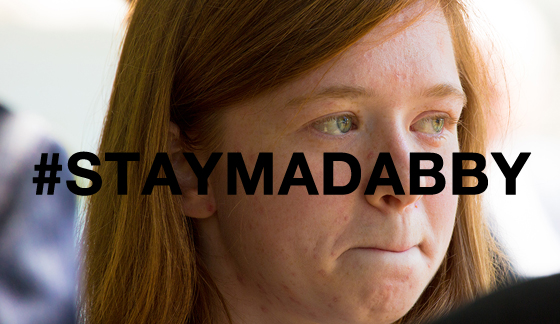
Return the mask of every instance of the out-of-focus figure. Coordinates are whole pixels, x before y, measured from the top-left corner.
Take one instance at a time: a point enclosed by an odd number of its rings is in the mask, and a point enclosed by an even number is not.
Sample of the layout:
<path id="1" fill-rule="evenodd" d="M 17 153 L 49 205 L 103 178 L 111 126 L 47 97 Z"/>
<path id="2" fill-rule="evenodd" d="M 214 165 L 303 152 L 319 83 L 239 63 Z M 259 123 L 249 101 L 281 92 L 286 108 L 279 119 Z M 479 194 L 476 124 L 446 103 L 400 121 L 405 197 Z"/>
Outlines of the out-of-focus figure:
<path id="1" fill-rule="evenodd" d="M 76 322 L 75 298 L 76 294 L 76 262 L 74 228 L 75 206 L 75 197 L 65 187 L 64 183 L 72 178 L 65 165 L 66 157 L 63 149 L 43 131 L 39 123 L 28 117 L 12 114 L 0 106 L 0 324 L 29 324 L 51 323 L 64 324 Z M 49 153 L 49 162 L 53 153 L 59 153 L 63 170 L 56 174 L 62 179 L 54 195 L 47 195 L 46 187 L 42 195 L 36 195 L 37 186 L 32 180 L 36 173 L 33 166 L 39 163 L 42 153 Z"/>

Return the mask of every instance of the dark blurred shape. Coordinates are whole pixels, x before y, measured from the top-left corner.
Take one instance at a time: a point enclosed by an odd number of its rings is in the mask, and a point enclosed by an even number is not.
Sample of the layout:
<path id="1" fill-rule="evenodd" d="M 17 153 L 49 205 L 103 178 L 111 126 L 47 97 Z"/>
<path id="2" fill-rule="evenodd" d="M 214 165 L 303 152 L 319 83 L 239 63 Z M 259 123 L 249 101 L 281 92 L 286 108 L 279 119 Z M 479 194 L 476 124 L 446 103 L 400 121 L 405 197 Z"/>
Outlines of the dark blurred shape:
<path id="1" fill-rule="evenodd" d="M 31 118 L 12 114 L 0 105 L 0 324 L 32 324 L 51 323 L 64 324 L 76 322 L 76 263 L 74 225 L 76 198 L 66 189 L 65 182 L 72 178 L 64 163 L 68 159 L 63 149 L 42 131 L 40 125 Z M 62 180 L 52 195 L 36 195 L 36 185 L 31 180 L 37 174 L 33 167 L 40 162 L 41 153 L 49 153 L 49 160 L 54 152 L 59 153 L 63 170 L 57 174 Z"/>
<path id="2" fill-rule="evenodd" d="M 431 324 L 460 324 L 473 323 L 482 324 L 486 323 L 501 324 L 501 323 L 514 324 L 536 323 L 543 324 L 560 324 L 560 274 L 556 275 L 530 280 L 504 289 L 479 299 L 466 307 L 462 308 L 446 317 Z"/>

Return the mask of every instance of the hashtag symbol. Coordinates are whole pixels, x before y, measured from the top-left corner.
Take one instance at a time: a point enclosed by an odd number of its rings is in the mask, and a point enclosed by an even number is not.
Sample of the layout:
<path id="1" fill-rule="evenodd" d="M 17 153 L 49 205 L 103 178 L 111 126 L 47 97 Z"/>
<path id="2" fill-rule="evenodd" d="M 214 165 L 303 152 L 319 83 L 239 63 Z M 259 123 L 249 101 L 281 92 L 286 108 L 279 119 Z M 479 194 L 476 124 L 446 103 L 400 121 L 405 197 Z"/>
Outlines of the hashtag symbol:
<path id="1" fill-rule="evenodd" d="M 57 171 L 61 171 L 63 166 L 58 163 L 59 153 L 54 153 L 50 165 L 47 163 L 48 153 L 41 153 L 41 161 L 39 165 L 35 165 L 35 171 L 39 171 L 38 177 L 33 177 L 33 183 L 37 183 L 36 195 L 43 195 L 43 188 L 45 183 L 48 183 L 47 195 L 54 195 L 54 188 L 56 183 L 60 183 L 60 178 L 56 176 Z M 49 177 L 46 176 L 46 171 L 49 171 Z"/>

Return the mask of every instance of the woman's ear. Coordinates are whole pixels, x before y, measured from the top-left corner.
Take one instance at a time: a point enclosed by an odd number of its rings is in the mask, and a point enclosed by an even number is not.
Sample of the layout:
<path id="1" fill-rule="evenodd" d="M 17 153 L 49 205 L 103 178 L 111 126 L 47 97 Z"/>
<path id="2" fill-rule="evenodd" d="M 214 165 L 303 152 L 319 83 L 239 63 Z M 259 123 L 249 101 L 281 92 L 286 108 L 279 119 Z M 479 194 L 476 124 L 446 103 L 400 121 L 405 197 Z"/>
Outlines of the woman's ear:
<path id="1" fill-rule="evenodd" d="M 215 199 L 211 185 L 208 183 L 208 195 L 198 195 L 198 179 L 183 154 L 183 147 L 180 135 L 180 129 L 175 123 L 170 122 L 169 130 L 168 151 L 174 171 L 180 186 L 182 194 L 182 201 L 181 205 L 184 215 L 194 218 L 206 218 L 214 214 L 216 207 Z"/>

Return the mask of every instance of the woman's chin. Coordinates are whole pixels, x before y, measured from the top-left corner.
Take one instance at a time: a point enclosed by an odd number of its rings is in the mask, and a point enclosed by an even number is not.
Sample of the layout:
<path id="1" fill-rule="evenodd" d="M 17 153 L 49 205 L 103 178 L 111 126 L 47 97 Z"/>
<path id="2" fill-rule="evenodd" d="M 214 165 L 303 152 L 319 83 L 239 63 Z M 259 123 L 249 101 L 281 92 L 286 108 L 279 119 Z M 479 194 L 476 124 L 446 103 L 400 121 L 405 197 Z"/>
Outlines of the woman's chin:
<path id="1" fill-rule="evenodd" d="M 329 299 L 327 305 L 329 309 L 334 310 L 349 322 L 354 323 L 391 323 L 402 317 L 412 308 L 431 278 L 425 275 L 426 269 L 421 266 L 412 267 L 403 261 L 403 263 L 384 264 L 375 268 L 348 268 L 346 272 L 334 281 L 338 287 L 329 290 L 339 292 Z M 383 258 L 391 259 L 396 256 L 384 256 Z M 357 258 L 366 257 L 361 255 Z M 361 254 L 364 252 L 356 252 Z"/>

